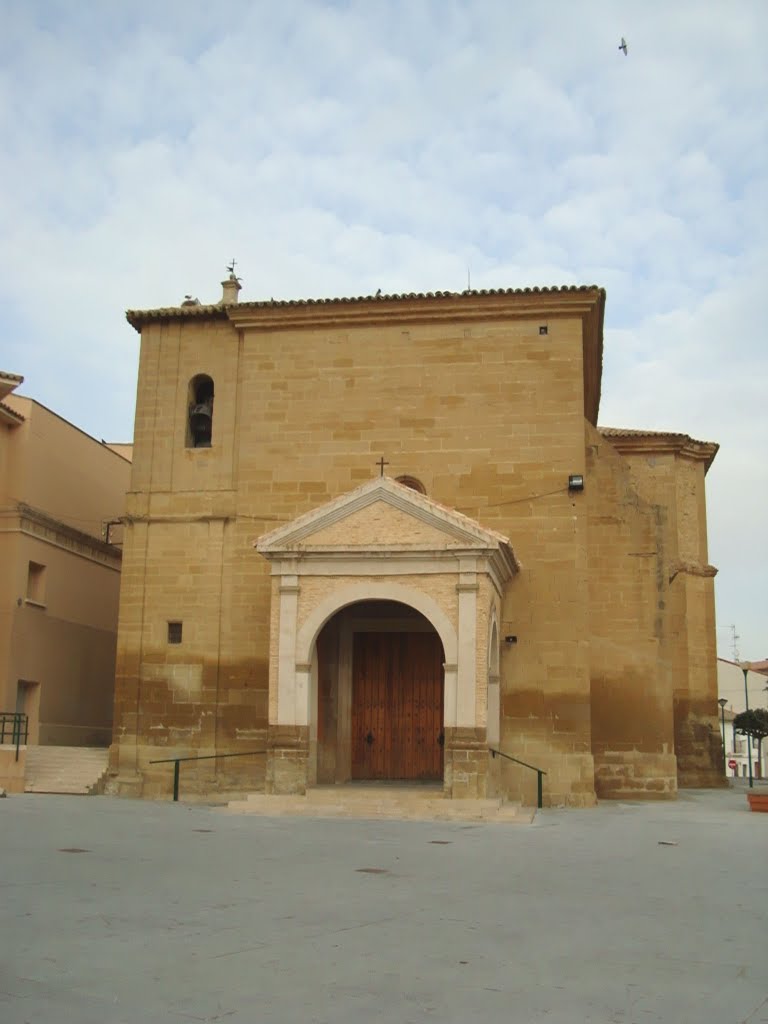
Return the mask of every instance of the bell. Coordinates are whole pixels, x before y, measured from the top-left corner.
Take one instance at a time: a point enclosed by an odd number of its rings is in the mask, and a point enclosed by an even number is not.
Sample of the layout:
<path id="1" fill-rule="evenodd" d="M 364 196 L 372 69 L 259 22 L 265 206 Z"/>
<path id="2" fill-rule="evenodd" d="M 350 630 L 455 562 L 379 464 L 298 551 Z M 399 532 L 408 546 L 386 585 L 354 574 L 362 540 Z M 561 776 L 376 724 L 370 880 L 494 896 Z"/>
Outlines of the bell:
<path id="1" fill-rule="evenodd" d="M 212 402 L 193 404 L 190 408 L 189 418 L 190 430 L 193 441 L 194 447 L 210 447 L 212 435 Z"/>

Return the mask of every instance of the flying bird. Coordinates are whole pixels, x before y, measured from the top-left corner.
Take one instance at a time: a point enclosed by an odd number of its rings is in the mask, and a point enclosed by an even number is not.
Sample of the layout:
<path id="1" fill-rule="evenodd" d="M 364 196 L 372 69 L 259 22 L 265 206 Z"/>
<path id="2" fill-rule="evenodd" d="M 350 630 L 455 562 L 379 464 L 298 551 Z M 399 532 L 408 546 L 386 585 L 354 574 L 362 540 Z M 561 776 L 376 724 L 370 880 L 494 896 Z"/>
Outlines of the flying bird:
<path id="1" fill-rule="evenodd" d="M 627 57 L 628 49 L 627 43 L 624 37 L 622 37 L 618 49 L 622 51 Z"/>

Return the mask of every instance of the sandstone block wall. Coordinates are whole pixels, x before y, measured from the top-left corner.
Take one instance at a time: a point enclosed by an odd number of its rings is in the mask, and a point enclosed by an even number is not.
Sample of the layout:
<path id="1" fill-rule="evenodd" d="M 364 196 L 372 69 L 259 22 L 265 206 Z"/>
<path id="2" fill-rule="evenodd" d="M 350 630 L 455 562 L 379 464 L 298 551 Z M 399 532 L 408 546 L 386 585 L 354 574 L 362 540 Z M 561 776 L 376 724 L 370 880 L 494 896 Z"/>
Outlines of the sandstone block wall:
<path id="1" fill-rule="evenodd" d="M 596 792 L 600 798 L 675 797 L 677 785 L 670 659 L 678 641 L 667 616 L 669 550 L 666 509 L 649 503 L 636 492 L 627 464 L 609 443 L 588 423 L 586 427 L 588 466 L 591 713 Z"/>
<path id="2" fill-rule="evenodd" d="M 665 509 L 666 582 L 665 609 L 667 638 L 665 656 L 668 684 L 673 696 L 674 710 L 674 738 L 678 770 L 678 784 L 683 787 L 725 785 L 722 769 L 722 749 L 717 718 L 717 694 L 714 586 L 715 569 L 708 564 L 705 492 L 706 461 L 696 447 L 684 444 L 666 451 L 625 450 L 621 442 L 615 442 L 628 466 L 633 483 L 638 493 Z"/>
<path id="3" fill-rule="evenodd" d="M 523 312 L 463 317 L 458 303 L 453 317 L 429 317 L 417 300 L 353 317 L 329 307 L 287 315 L 258 310 L 236 315 L 148 321 L 143 325 L 132 480 L 122 582 L 113 769 L 128 791 L 138 774 L 145 789 L 162 784 L 146 762 L 164 751 L 236 751 L 265 743 L 273 751 L 266 788 L 287 793 L 301 787 L 301 760 L 314 757 L 310 736 L 268 737 L 270 630 L 275 644 L 277 613 L 267 562 L 252 548 L 257 537 L 376 476 L 381 455 L 388 475 L 416 477 L 430 497 L 509 537 L 522 568 L 500 601 L 485 593 L 478 598 L 478 695 L 484 699 L 489 670 L 486 643 L 493 604 L 498 636 L 516 635 L 517 644 L 501 644 L 497 692 L 500 748 L 547 771 L 544 800 L 551 804 L 591 805 L 596 794 L 672 794 L 675 786 L 675 745 L 681 748 L 685 778 L 707 776 L 695 766 L 704 756 L 711 683 L 699 643 L 711 623 L 711 580 L 661 578 L 684 535 L 702 559 L 703 476 L 691 482 L 674 468 L 656 481 L 657 466 L 631 471 L 591 430 L 585 446 L 585 414 L 595 420 L 600 365 L 585 355 L 596 312 L 544 303 L 538 313 L 533 298 Z M 446 777 L 452 789 L 498 791 L 534 802 L 534 773 L 497 760 L 446 737 Z M 214 380 L 213 440 L 211 448 L 191 449 L 186 444 L 189 381 L 202 372 Z M 183 622 L 183 643 L 168 645 L 168 622 Z M 586 474 L 586 492 L 568 492 L 569 474 Z M 690 638 L 682 647 L 675 639 L 688 620 Z M 218 776 L 222 790 L 232 769 L 223 761 Z"/>
<path id="4" fill-rule="evenodd" d="M 114 770 L 146 769 L 146 749 L 233 750 L 264 735 L 267 724 L 270 588 L 267 566 L 251 547 L 257 536 L 376 475 L 375 461 L 384 454 L 389 475 L 410 474 L 422 482 L 430 496 L 508 535 L 527 569 L 509 592 L 499 628 L 521 634 L 519 648 L 502 665 L 503 744 L 531 744 L 530 714 L 539 714 L 533 731 L 550 759 L 568 753 L 579 761 L 576 773 L 564 769 L 556 779 L 555 800 L 582 802 L 591 763 L 589 723 L 589 671 L 586 642 L 586 518 L 583 504 L 567 495 L 567 475 L 584 471 L 582 337 L 581 316 L 533 317 L 505 322 L 398 325 L 337 330 L 330 324 L 310 330 L 235 330 L 227 321 L 163 323 L 145 327 L 142 339 L 131 501 L 133 523 L 127 531 L 118 659 Z M 184 445 L 189 381 L 200 372 L 213 377 L 215 390 L 212 448 L 191 450 Z M 183 621 L 184 639 L 177 649 L 166 644 L 167 622 Z"/>

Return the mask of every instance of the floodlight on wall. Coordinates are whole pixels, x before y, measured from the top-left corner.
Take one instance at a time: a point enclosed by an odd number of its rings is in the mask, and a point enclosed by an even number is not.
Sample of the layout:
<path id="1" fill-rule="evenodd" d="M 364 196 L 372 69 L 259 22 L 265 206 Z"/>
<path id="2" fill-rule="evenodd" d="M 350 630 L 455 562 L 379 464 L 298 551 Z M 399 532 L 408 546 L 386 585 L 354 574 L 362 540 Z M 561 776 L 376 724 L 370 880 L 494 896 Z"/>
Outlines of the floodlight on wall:
<path id="1" fill-rule="evenodd" d="M 518 637 L 515 635 L 506 635 L 504 638 L 505 643 L 508 645 L 515 645 L 518 641 Z"/>
<path id="2" fill-rule="evenodd" d="M 580 492 L 584 490 L 584 476 L 581 474 L 574 474 L 568 476 L 568 490 L 571 492 Z"/>

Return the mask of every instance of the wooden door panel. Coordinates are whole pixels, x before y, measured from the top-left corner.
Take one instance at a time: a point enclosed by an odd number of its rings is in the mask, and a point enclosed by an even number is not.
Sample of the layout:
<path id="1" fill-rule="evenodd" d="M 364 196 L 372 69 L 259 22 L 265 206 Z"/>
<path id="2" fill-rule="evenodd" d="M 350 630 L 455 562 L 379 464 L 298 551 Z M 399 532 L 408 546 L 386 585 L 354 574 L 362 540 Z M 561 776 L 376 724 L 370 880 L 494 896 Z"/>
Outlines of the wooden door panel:
<path id="1" fill-rule="evenodd" d="M 435 633 L 394 633 L 372 632 L 355 634 L 353 650 L 352 749 L 352 777 L 356 779 L 441 779 L 443 770 L 443 749 L 439 742 L 442 732 L 443 710 L 442 647 Z"/>

